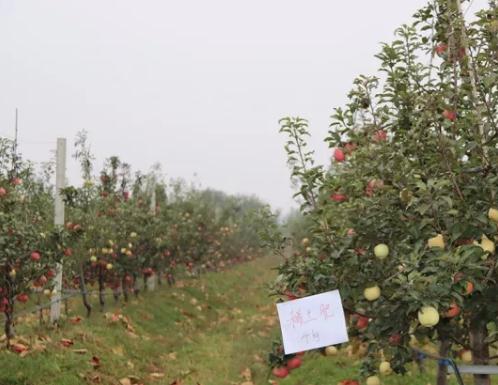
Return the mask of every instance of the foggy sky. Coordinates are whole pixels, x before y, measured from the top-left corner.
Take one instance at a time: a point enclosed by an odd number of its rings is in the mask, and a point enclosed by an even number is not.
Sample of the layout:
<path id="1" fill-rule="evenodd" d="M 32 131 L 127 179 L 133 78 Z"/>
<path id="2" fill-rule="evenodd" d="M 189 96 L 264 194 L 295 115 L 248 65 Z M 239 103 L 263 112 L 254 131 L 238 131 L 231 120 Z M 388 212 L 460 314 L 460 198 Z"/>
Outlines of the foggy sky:
<path id="1" fill-rule="evenodd" d="M 70 153 L 75 135 L 81 128 L 88 131 L 99 170 L 104 158 L 116 154 L 137 169 L 147 171 L 154 162 L 161 162 L 167 177 L 180 177 L 232 193 L 255 194 L 275 206 L 286 210 L 292 205 L 292 193 L 283 145 L 285 138 L 278 134 L 278 119 L 289 114 L 309 118 L 314 137 L 312 143 L 320 163 L 328 163 L 330 151 L 323 142 L 333 108 L 343 104 L 354 77 L 360 74 L 374 74 L 378 64 L 373 55 L 378 52 L 380 41 L 392 41 L 394 29 L 406 22 L 426 0 L 347 0 L 250 0 L 0 0 L 0 135 L 13 137 L 14 109 L 19 107 L 20 149 L 25 157 L 39 162 L 49 159 L 57 137 L 68 137 Z M 68 170 L 70 183 L 80 183 L 78 165 L 69 158 Z M 473 8 L 478 8 L 485 0 L 474 2 Z"/>

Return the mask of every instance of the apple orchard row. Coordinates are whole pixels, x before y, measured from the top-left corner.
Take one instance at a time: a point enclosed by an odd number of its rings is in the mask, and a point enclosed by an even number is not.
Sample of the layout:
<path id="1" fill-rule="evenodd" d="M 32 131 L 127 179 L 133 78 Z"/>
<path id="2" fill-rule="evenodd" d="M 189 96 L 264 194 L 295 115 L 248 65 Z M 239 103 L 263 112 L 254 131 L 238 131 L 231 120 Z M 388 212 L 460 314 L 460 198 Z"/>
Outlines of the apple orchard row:
<path id="1" fill-rule="evenodd" d="M 34 304 L 34 298 L 46 297 L 45 303 L 55 296 L 53 281 L 57 263 L 63 263 L 63 291 L 80 291 L 88 316 L 93 309 L 87 294 L 91 291 L 98 291 L 100 306 L 105 306 L 106 291 L 111 291 L 116 300 L 123 296 L 126 301 L 131 293 L 138 294 L 139 282 L 153 277 L 160 285 L 164 279 L 173 283 L 175 269 L 180 268 L 194 274 L 204 270 L 214 270 L 258 256 L 258 239 L 252 224 L 252 210 L 260 208 L 264 205 L 255 198 L 229 195 L 213 190 L 201 190 L 190 187 L 183 181 L 176 181 L 166 186 L 157 169 L 148 174 L 132 174 L 129 165 L 114 157 L 109 158 L 97 177 L 93 177 L 93 166 L 85 135 L 77 140 L 76 157 L 82 165 L 83 183 L 81 187 L 67 187 L 61 191 L 65 202 L 65 226 L 53 225 L 53 197 L 55 193 L 49 172 L 35 173 L 31 164 L 23 161 L 11 151 L 11 142 L 0 140 L 0 310 L 5 316 L 5 333 L 8 340 L 14 336 L 15 305 L 22 303 Z"/>

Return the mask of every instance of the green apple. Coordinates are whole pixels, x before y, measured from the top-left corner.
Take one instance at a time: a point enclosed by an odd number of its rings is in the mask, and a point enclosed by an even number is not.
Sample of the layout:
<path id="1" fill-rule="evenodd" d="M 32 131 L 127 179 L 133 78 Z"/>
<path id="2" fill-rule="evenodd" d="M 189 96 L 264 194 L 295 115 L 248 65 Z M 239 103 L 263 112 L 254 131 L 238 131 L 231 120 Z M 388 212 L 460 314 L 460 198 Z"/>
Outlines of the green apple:
<path id="1" fill-rule="evenodd" d="M 422 326 L 428 327 L 432 327 L 438 324 L 440 318 L 439 313 L 436 308 L 435 308 L 431 306 L 424 306 L 419 310 L 418 315 L 418 319 Z"/>
<path id="2" fill-rule="evenodd" d="M 366 385 L 379 385 L 381 384 L 380 380 L 378 376 L 371 376 L 366 379 Z"/>
<path id="3" fill-rule="evenodd" d="M 493 221 L 497 223 L 498 223 L 498 209 L 494 208 L 490 208 L 488 212 L 488 218 Z"/>
<path id="4" fill-rule="evenodd" d="M 376 284 L 375 286 L 369 287 L 365 289 L 363 293 L 366 300 L 367 299 L 369 301 L 373 301 L 377 300 L 380 296 L 381 295 L 381 291 L 379 287 Z"/>
<path id="5" fill-rule="evenodd" d="M 376 257 L 382 260 L 386 258 L 388 256 L 389 252 L 389 247 L 385 244 L 382 243 L 377 245 L 374 248 L 374 253 Z"/>
<path id="6" fill-rule="evenodd" d="M 328 356 L 336 356 L 338 352 L 337 348 L 334 346 L 329 346 L 325 348 L 325 355 Z"/>
<path id="7" fill-rule="evenodd" d="M 379 373 L 382 375 L 388 375 L 392 374 L 392 370 L 391 365 L 389 361 L 384 361 L 380 363 L 379 368 Z"/>
<path id="8" fill-rule="evenodd" d="M 427 243 L 429 248 L 439 248 L 444 249 L 445 247 L 445 242 L 443 237 L 442 234 L 439 234 L 434 237 L 430 238 Z"/>

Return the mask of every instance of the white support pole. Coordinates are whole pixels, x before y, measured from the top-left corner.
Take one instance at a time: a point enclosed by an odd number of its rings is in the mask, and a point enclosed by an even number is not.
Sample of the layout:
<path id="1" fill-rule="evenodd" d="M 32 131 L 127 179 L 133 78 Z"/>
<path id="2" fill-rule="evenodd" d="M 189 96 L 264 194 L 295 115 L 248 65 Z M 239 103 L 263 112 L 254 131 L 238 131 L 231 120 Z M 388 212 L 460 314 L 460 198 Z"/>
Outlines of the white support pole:
<path id="1" fill-rule="evenodd" d="M 64 202 L 59 191 L 65 187 L 66 173 L 66 138 L 57 138 L 56 163 L 56 188 L 54 200 L 55 213 L 54 218 L 54 224 L 57 226 L 64 226 Z M 56 269 L 56 275 L 54 279 L 54 286 L 55 294 L 52 298 L 51 311 L 51 323 L 57 323 L 60 317 L 62 284 L 62 263 L 58 263 Z"/>

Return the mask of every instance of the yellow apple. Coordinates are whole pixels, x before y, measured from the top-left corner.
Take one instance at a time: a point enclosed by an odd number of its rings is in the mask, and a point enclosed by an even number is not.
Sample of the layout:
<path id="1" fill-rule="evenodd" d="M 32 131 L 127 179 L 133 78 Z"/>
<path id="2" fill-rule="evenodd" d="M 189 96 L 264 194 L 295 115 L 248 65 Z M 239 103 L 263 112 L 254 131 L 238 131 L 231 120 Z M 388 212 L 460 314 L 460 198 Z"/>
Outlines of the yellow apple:
<path id="1" fill-rule="evenodd" d="M 369 287 L 365 289 L 363 293 L 366 300 L 367 299 L 369 301 L 373 301 L 377 300 L 380 296 L 381 295 L 381 291 L 379 287 L 376 284 L 375 286 Z"/>
<path id="2" fill-rule="evenodd" d="M 137 237 L 137 233 L 136 232 L 132 232 L 131 234 L 130 232 L 130 237 L 133 238 Z"/>
<path id="3" fill-rule="evenodd" d="M 430 343 L 426 343 L 421 349 L 427 353 L 437 356 L 439 353 L 438 349 L 434 344 Z"/>
<path id="4" fill-rule="evenodd" d="M 431 248 L 439 248 L 444 249 L 445 245 L 445 242 L 443 236 L 440 234 L 438 234 L 438 235 L 428 240 L 428 247 Z"/>
<path id="5" fill-rule="evenodd" d="M 353 351 L 354 349 L 352 345 L 350 344 L 345 348 L 345 352 L 346 352 L 348 357 L 352 357 L 353 355 Z"/>
<path id="6" fill-rule="evenodd" d="M 366 385 L 379 385 L 381 384 L 380 380 L 378 376 L 371 376 L 366 379 Z"/>
<path id="7" fill-rule="evenodd" d="M 495 252 L 496 246 L 495 248 L 495 243 L 491 240 L 485 235 L 483 235 L 481 240 L 481 244 L 480 245 L 483 250 L 492 254 Z"/>
<path id="8" fill-rule="evenodd" d="M 107 271 L 108 270 L 112 270 L 113 269 L 113 265 L 110 263 L 109 262 L 106 266 Z"/>
<path id="9" fill-rule="evenodd" d="M 493 221 L 497 223 L 498 223 L 498 209 L 494 208 L 490 208 L 488 212 L 488 218 Z"/>
<path id="10" fill-rule="evenodd" d="M 89 188 L 93 187 L 93 181 L 91 180 L 85 180 L 84 183 L 84 187 Z"/>
<path id="11" fill-rule="evenodd" d="M 43 292 L 44 295 L 48 297 L 52 297 L 51 296 L 52 293 L 50 289 L 44 289 Z"/>
<path id="12" fill-rule="evenodd" d="M 440 318 L 437 309 L 431 306 L 424 306 L 419 310 L 418 315 L 418 319 L 422 326 L 428 327 L 432 327 L 438 324 Z"/>
<path id="13" fill-rule="evenodd" d="M 367 355 L 368 351 L 368 347 L 369 347 L 368 343 L 364 342 L 363 342 L 358 346 L 358 350 L 357 353 L 359 357 L 363 357 Z"/>
<path id="14" fill-rule="evenodd" d="M 14 269 L 13 269 L 9 272 L 9 276 L 12 278 L 15 278 L 17 274 L 16 270 Z"/>
<path id="15" fill-rule="evenodd" d="M 380 363 L 379 368 L 379 373 L 383 375 L 388 375 L 392 374 L 392 370 L 390 362 L 386 361 L 384 361 Z"/>
<path id="16" fill-rule="evenodd" d="M 376 257 L 382 260 L 386 258 L 388 256 L 389 252 L 389 247 L 385 244 L 381 244 L 383 243 L 376 245 L 374 249 L 374 253 Z"/>
<path id="17" fill-rule="evenodd" d="M 328 356 L 336 356 L 338 352 L 337 348 L 334 346 L 329 346 L 325 348 L 325 355 Z"/>
<path id="18" fill-rule="evenodd" d="M 90 261 L 93 262 L 97 262 L 98 258 L 94 255 L 93 254 L 90 258 Z"/>
<path id="19" fill-rule="evenodd" d="M 416 337 L 412 334 L 410 336 L 409 345 L 410 347 L 415 348 L 419 347 L 419 342 Z"/>
<path id="20" fill-rule="evenodd" d="M 308 246 L 310 242 L 308 238 L 303 238 L 301 242 L 301 243 L 303 247 L 307 247 Z"/>
<path id="21" fill-rule="evenodd" d="M 472 352 L 469 350 L 464 350 L 461 354 L 461 358 L 463 362 L 467 363 L 471 363 L 473 359 Z"/>

